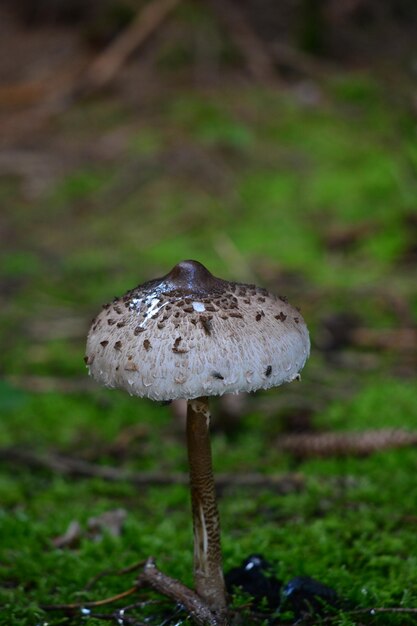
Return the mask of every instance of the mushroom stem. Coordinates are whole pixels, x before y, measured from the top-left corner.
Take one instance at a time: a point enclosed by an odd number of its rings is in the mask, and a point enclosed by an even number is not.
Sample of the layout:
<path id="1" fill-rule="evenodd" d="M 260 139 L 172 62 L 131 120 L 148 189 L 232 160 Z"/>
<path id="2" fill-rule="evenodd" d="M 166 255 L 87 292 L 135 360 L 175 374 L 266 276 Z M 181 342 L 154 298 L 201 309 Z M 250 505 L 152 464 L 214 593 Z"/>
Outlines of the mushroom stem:
<path id="1" fill-rule="evenodd" d="M 217 616 L 220 624 L 226 624 L 226 595 L 222 564 L 220 533 L 220 525 L 212 466 L 210 438 L 210 415 L 207 397 L 201 397 L 188 401 L 187 418 L 187 439 L 194 536 L 194 580 L 196 592 L 205 601 L 207 605 Z"/>

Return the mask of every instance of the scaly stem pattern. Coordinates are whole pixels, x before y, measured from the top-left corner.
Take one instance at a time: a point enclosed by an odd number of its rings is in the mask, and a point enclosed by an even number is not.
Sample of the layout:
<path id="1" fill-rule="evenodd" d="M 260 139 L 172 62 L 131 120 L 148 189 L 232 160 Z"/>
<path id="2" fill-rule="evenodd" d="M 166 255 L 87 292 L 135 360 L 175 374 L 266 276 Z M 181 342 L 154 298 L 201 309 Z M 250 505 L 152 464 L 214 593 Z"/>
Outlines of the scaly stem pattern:
<path id="1" fill-rule="evenodd" d="M 223 573 L 220 534 L 220 525 L 212 466 L 210 438 L 210 415 L 207 397 L 202 397 L 188 401 L 187 418 L 187 439 L 194 535 L 194 579 L 196 592 L 206 603 L 210 610 L 218 616 L 219 624 L 226 624 L 226 594 Z"/>

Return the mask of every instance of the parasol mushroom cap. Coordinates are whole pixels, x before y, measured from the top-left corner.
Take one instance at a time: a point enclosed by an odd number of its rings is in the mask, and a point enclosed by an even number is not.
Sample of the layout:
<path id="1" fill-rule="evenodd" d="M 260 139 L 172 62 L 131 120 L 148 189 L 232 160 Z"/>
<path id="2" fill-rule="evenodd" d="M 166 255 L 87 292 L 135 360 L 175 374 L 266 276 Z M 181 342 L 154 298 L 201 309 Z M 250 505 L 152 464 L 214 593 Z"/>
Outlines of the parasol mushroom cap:
<path id="1" fill-rule="evenodd" d="M 254 285 L 230 282 L 214 277 L 200 262 L 188 260 L 178 264 L 165 276 L 145 283 L 108 303 L 93 321 L 88 335 L 85 361 L 94 379 L 108 387 L 125 389 L 132 395 L 163 401 L 181 398 L 192 399 L 198 397 L 267 389 L 297 379 L 310 351 L 309 333 L 301 314 L 283 298 Z"/>

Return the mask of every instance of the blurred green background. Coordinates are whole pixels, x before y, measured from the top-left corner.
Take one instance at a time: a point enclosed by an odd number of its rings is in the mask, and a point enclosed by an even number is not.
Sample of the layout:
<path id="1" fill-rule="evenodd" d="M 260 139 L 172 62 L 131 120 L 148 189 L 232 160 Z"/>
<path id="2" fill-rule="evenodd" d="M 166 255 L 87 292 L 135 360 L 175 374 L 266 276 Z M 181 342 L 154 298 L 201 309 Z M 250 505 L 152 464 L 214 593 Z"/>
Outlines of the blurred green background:
<path id="1" fill-rule="evenodd" d="M 183 419 L 176 410 L 98 387 L 88 378 L 83 360 L 86 333 L 101 304 L 146 280 L 166 273 L 181 259 L 197 259 L 222 278 L 257 283 L 299 305 L 312 335 L 312 352 L 301 383 L 213 405 L 213 447 L 215 471 L 235 475 L 296 473 L 301 486 L 284 494 L 270 485 L 259 489 L 229 484 L 220 491 L 225 568 L 233 567 L 250 554 L 258 551 L 274 564 L 279 579 L 308 574 L 333 587 L 350 605 L 331 624 L 415 624 L 414 613 L 352 614 L 352 608 L 387 607 L 417 609 L 416 473 L 417 391 L 417 169 L 416 12 L 413 2 L 344 2 L 256 3 L 178 2 L 163 14 L 164 2 L 43 2 L 5 2 L 0 11 L 0 30 L 4 52 L 0 64 L 0 245 L 0 584 L 1 624 L 23 625 L 68 623 L 62 614 L 46 614 L 39 606 L 111 596 L 129 586 L 116 577 L 102 578 L 90 592 L 84 587 L 99 571 L 119 569 L 152 554 L 164 570 L 191 585 L 192 535 L 188 490 L 184 485 L 136 487 L 128 481 L 110 482 L 98 477 L 76 478 L 32 460 L 70 458 L 136 472 L 154 471 L 168 477 L 187 470 Z M 395 437 L 388 436 L 388 448 L 361 455 L 343 450 L 304 454 L 296 445 L 312 434 L 362 431 L 400 428 L 409 446 L 397 449 Z M 117 45 L 127 34 L 134 46 L 104 85 L 98 82 L 97 59 L 117 58 Z M 91 518 L 122 508 L 125 520 L 114 536 L 106 525 L 97 533 L 91 529 Z M 74 542 L 56 547 L 72 521 L 81 528 Z M 152 33 L 140 40 L 144 11 L 154 17 Z M 293 623 L 294 615 L 288 610 L 276 623 Z M 284 449 L 281 442 L 290 435 L 296 447 Z M 156 625 L 163 619 L 152 609 Z"/>

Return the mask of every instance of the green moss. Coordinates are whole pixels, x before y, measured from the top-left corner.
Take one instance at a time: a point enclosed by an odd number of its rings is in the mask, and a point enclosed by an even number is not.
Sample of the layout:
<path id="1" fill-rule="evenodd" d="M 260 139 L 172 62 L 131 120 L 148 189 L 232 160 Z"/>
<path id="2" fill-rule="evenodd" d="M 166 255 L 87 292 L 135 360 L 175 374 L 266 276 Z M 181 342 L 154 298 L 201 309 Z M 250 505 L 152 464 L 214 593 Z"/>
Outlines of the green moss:
<path id="1" fill-rule="evenodd" d="M 133 471 L 187 471 L 183 424 L 168 408 L 118 392 L 76 385 L 87 380 L 83 357 L 88 322 L 104 302 L 152 276 L 161 275 L 182 258 L 198 258 L 218 275 L 261 283 L 301 304 L 313 336 L 313 353 L 300 386 L 292 385 L 252 397 L 238 426 L 212 436 L 216 472 L 272 474 L 297 470 L 306 480 L 302 490 L 282 495 L 271 489 L 225 488 L 220 499 L 226 569 L 257 551 L 272 561 L 281 580 L 305 574 L 329 584 L 354 607 L 417 607 L 417 570 L 415 528 L 415 449 L 388 450 L 365 458 L 333 458 L 298 461 L 279 452 L 278 440 L 290 413 L 302 407 L 310 410 L 313 429 L 356 431 L 381 427 L 415 429 L 417 410 L 413 351 L 342 350 L 334 355 L 322 355 L 317 346 L 325 317 L 343 312 L 357 314 L 363 327 L 399 330 L 417 319 L 417 275 L 412 264 L 416 155 L 410 133 L 415 125 L 406 112 L 395 109 L 371 79 L 346 76 L 326 85 L 323 103 L 308 107 L 280 91 L 240 88 L 207 93 L 175 91 L 161 104 L 143 105 L 140 121 L 117 102 L 98 100 L 77 105 L 56 122 L 56 132 L 90 141 L 133 120 L 137 129 L 127 140 L 123 156 L 109 167 L 78 167 L 27 207 L 17 196 L 14 182 L 1 183 L 0 192 L 11 203 L 6 223 L 13 236 L 3 251 L 0 278 L 5 295 L 0 313 L 3 381 L 0 386 L 0 446 L 16 446 L 41 454 L 64 454 Z M 102 569 L 117 570 L 152 554 L 164 570 L 191 584 L 192 544 L 189 493 L 183 485 L 137 490 L 133 485 L 94 479 L 77 479 L 2 462 L 0 468 L 1 625 L 31 626 L 40 623 L 60 624 L 63 619 L 41 612 L 40 604 L 103 598 L 128 587 L 135 578 L 105 577 L 87 594 L 84 585 Z M 93 541 L 86 532 L 75 549 L 56 549 L 52 542 L 76 519 L 86 531 L 89 518 L 114 508 L 124 508 L 128 515 L 122 536 Z M 361 615 L 361 623 L 405 626 L 414 622 L 406 615 Z M 358 619 L 346 609 L 332 622 L 340 626 L 354 626 Z M 132 439 L 122 452 L 115 446 L 122 432 Z M 42 377 L 45 391 L 34 392 L 35 377 Z M 345 235 L 345 244 L 334 244 L 334 232 Z"/>

